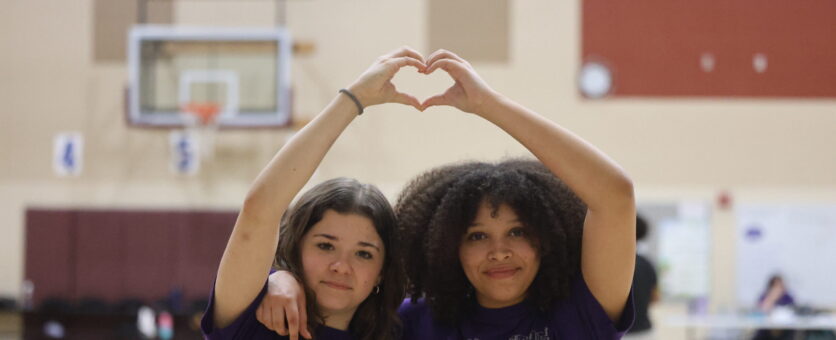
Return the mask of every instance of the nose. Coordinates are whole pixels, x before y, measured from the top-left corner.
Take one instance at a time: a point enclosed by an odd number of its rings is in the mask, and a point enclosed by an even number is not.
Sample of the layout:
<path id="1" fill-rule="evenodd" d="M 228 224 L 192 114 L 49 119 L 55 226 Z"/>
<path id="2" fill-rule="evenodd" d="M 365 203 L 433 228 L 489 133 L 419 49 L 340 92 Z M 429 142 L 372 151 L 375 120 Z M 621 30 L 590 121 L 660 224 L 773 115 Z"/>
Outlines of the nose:
<path id="1" fill-rule="evenodd" d="M 351 272 L 351 267 L 347 260 L 342 256 L 337 258 L 330 264 L 329 269 L 333 272 L 337 274 L 347 274 Z"/>
<path id="2" fill-rule="evenodd" d="M 497 241 L 492 243 L 491 248 L 488 254 L 489 260 L 494 261 L 506 261 L 512 258 L 513 253 L 504 241 Z"/>

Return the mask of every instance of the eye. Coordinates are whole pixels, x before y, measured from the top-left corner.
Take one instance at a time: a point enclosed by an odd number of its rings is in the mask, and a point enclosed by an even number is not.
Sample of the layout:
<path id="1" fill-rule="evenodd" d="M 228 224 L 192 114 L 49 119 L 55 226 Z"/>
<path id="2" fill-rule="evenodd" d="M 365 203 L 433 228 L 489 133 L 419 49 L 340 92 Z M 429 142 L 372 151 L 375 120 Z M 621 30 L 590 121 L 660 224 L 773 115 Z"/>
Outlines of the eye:
<path id="1" fill-rule="evenodd" d="M 334 247 L 331 243 L 325 242 L 321 242 L 316 244 L 316 247 L 322 250 L 333 250 L 334 248 Z"/>
<path id="2" fill-rule="evenodd" d="M 483 240 L 487 238 L 487 234 L 486 234 L 482 232 L 474 232 L 467 235 L 466 238 L 467 241 L 476 241 Z"/>
<path id="3" fill-rule="evenodd" d="M 513 237 L 526 237 L 527 235 L 527 233 L 524 228 L 520 227 L 516 227 L 518 228 L 513 228 L 513 229 L 509 231 L 509 235 Z"/>
<path id="4" fill-rule="evenodd" d="M 361 250 L 356 253 L 357 256 L 364 259 L 369 260 L 373 258 L 374 258 L 373 254 L 367 251 Z"/>

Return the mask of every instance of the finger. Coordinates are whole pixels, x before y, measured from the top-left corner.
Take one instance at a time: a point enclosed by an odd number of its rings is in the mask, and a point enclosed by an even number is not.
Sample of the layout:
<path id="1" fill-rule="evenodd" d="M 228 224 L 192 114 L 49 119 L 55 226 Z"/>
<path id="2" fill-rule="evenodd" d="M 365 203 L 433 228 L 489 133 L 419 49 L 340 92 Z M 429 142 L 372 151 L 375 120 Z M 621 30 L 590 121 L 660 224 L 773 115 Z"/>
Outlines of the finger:
<path id="1" fill-rule="evenodd" d="M 461 62 L 451 59 L 441 59 L 429 65 L 425 73 L 429 74 L 433 73 L 436 69 L 440 68 L 449 74 L 456 80 L 468 72 L 468 69 Z"/>
<path id="2" fill-rule="evenodd" d="M 448 100 L 447 97 L 442 94 L 443 95 L 436 95 L 431 97 L 427 99 L 421 104 L 421 109 L 419 110 L 423 111 L 430 107 L 435 106 L 447 105 L 451 105 Z"/>
<path id="3" fill-rule="evenodd" d="M 408 66 L 412 66 L 416 68 L 419 72 L 423 72 L 428 67 L 423 62 L 417 59 L 410 57 L 400 57 L 396 58 L 393 58 L 386 61 L 391 65 L 395 66 L 395 71 L 399 70 L 400 68 Z"/>
<path id="4" fill-rule="evenodd" d="M 272 328 L 271 319 L 270 321 L 268 317 L 267 319 L 265 313 L 265 309 L 262 304 L 257 308 L 256 312 L 257 320 L 267 328 L 271 330 L 275 330 Z"/>
<path id="5" fill-rule="evenodd" d="M 389 54 L 389 58 L 406 57 L 410 57 L 420 61 L 423 63 L 425 59 L 420 53 L 413 49 L 407 46 L 403 46 L 403 47 Z"/>
<path id="6" fill-rule="evenodd" d="M 289 335 L 290 340 L 298 340 L 299 330 L 299 324 L 298 311 L 296 305 L 291 304 L 285 308 L 285 313 L 287 320 Z"/>
<path id="7" fill-rule="evenodd" d="M 419 110 L 422 110 L 422 106 L 420 101 L 415 97 L 411 95 L 402 92 L 396 91 L 394 97 L 392 101 L 398 103 L 411 106 Z"/>
<path id="8" fill-rule="evenodd" d="M 288 333 L 287 328 L 285 324 L 285 316 L 282 308 L 271 308 L 271 321 L 273 325 L 275 331 L 280 335 L 286 336 Z"/>
<path id="9" fill-rule="evenodd" d="M 306 299 L 304 294 L 299 294 L 299 298 L 297 299 L 297 303 L 299 307 L 299 314 L 300 332 L 304 337 L 308 339 L 312 339 L 312 336 L 309 330 L 308 330 L 306 306 Z"/>
<path id="10" fill-rule="evenodd" d="M 430 65 L 439 60 L 446 59 L 450 59 L 455 60 L 469 66 L 469 64 L 467 61 L 454 53 L 446 50 L 441 49 L 435 52 L 429 57 L 427 59 L 425 64 Z"/>
<path id="11" fill-rule="evenodd" d="M 442 53 L 447 52 L 447 51 L 443 49 L 439 49 L 435 51 L 428 56 L 425 61 L 429 62 L 429 61 L 437 59 L 437 56 L 441 54 Z"/>

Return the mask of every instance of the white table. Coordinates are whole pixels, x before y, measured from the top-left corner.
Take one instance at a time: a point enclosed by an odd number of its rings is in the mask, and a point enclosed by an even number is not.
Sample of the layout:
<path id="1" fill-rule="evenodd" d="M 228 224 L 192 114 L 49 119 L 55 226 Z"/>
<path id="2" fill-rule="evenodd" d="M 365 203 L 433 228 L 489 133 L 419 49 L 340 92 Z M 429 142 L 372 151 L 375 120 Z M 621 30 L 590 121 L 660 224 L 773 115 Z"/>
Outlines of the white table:
<path id="1" fill-rule="evenodd" d="M 689 339 L 696 339 L 695 332 L 698 329 L 730 329 L 747 330 L 770 329 L 787 329 L 804 331 L 813 330 L 836 330 L 836 314 L 828 314 L 805 316 L 796 316 L 787 320 L 775 320 L 765 316 L 730 314 L 716 314 L 712 315 L 680 315 L 669 317 L 664 320 L 665 325 L 671 327 L 684 327 Z M 797 337 L 800 337 L 803 332 L 797 332 Z"/>

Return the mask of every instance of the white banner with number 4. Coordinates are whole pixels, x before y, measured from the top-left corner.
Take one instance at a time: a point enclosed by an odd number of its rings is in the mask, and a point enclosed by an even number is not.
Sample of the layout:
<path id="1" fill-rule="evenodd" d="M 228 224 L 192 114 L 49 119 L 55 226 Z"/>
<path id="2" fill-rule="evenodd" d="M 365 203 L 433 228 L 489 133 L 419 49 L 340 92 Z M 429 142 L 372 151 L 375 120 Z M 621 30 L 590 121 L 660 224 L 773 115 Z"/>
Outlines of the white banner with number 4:
<path id="1" fill-rule="evenodd" d="M 57 134 L 54 138 L 53 163 L 53 169 L 58 176 L 77 176 L 81 174 L 83 166 L 83 135 L 79 132 L 66 132 Z"/>

